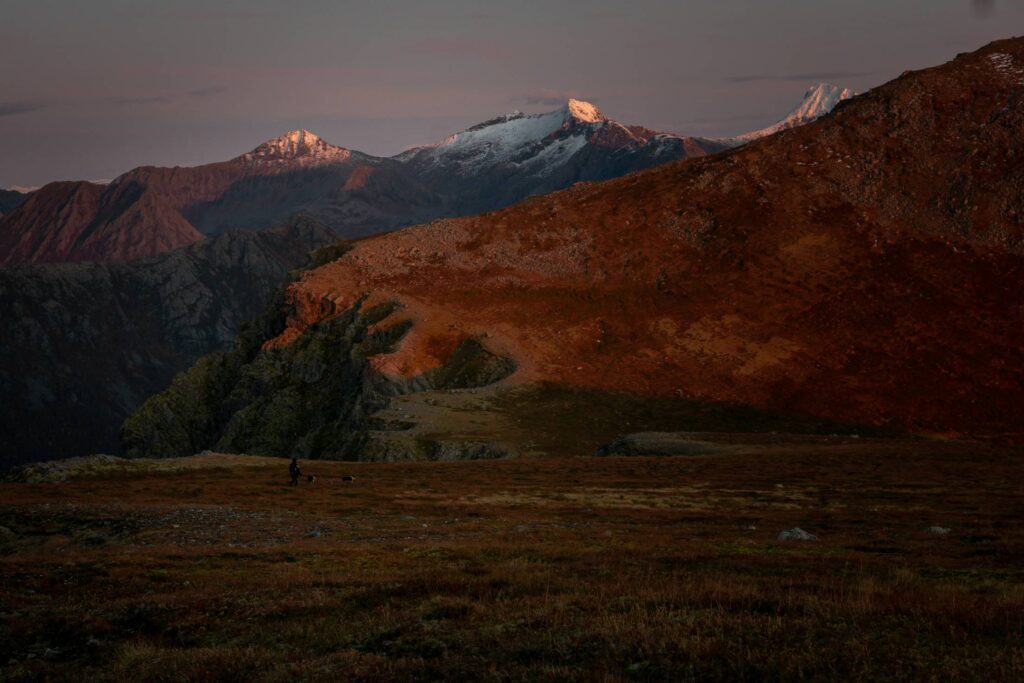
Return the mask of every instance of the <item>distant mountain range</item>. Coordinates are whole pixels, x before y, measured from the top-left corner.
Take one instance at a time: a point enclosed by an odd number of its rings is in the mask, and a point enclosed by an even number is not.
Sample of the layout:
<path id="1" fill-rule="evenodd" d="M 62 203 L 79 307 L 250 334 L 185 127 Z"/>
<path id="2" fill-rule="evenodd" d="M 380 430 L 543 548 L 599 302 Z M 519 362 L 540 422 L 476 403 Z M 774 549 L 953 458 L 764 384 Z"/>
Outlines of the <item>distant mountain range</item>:
<path id="1" fill-rule="evenodd" d="M 488 446 L 491 455 L 536 450 L 542 423 L 550 426 L 552 453 L 578 453 L 578 435 L 594 427 L 624 433 L 637 429 L 623 408 L 640 404 L 647 416 L 683 400 L 748 408 L 928 434 L 1024 440 L 1024 172 L 1020 144 L 1024 136 L 1024 38 L 998 42 L 934 68 L 906 74 L 848 102 L 828 116 L 718 155 L 665 165 L 608 182 L 579 185 L 482 216 L 446 220 L 353 242 L 345 253 L 290 285 L 284 305 L 233 352 L 206 358 L 127 420 L 123 433 L 128 454 L 184 455 L 204 448 L 281 455 L 353 458 L 486 457 L 475 433 L 509 441 Z M 545 117 L 515 117 L 465 133 L 466 155 L 455 138 L 446 147 L 410 152 L 423 163 L 475 165 L 481 148 L 500 156 L 506 148 L 487 128 L 528 129 L 519 139 L 550 139 Z M 692 423 L 680 419 L 671 429 L 693 432 Z M 552 139 L 550 154 L 570 156 Z M 400 409 L 381 411 L 401 398 Z"/>
<path id="2" fill-rule="evenodd" d="M 530 196 L 564 188 L 575 182 L 604 180 L 669 161 L 702 156 L 727 149 L 774 131 L 798 125 L 830 111 L 848 92 L 826 84 L 810 90 L 798 109 L 770 129 L 722 141 L 664 133 L 618 123 L 602 115 L 592 104 L 576 100 L 546 114 L 530 115 L 516 112 L 471 127 L 436 144 L 410 150 L 386 159 L 332 145 L 306 130 L 291 131 L 229 161 L 194 167 L 139 167 L 104 185 L 85 181 L 51 183 L 26 196 L 0 196 L 0 264 L 84 261 L 115 262 L 158 254 L 230 230 L 263 230 L 299 212 L 320 222 L 341 237 L 358 237 L 443 217 L 472 214 L 498 209 Z"/>

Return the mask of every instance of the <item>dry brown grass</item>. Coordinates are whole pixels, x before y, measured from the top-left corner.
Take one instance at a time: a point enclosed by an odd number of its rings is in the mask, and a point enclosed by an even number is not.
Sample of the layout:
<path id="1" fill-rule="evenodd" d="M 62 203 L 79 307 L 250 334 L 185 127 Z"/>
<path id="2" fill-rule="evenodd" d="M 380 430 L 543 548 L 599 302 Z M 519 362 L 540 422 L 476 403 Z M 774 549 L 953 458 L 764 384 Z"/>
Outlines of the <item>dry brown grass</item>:
<path id="1" fill-rule="evenodd" d="M 840 450 L 805 448 L 709 457 L 646 459 L 556 459 L 458 463 L 362 464 L 306 463 L 320 480 L 296 490 L 285 485 L 285 462 L 239 468 L 232 460 L 179 470 L 136 471 L 63 483 L 0 485 L 0 523 L 16 534 L 0 543 L 0 678 L 106 680 L 406 680 L 411 678 L 511 680 L 850 679 L 1020 679 L 1024 672 L 1024 504 L 1020 488 L 1024 459 L 1020 453 L 964 444 L 870 441 Z M 797 525 L 821 536 L 818 543 L 777 543 L 775 533 Z M 947 537 L 923 533 L 933 523 L 953 528 Z M 347 473 L 356 474 L 355 485 L 339 481 Z"/>

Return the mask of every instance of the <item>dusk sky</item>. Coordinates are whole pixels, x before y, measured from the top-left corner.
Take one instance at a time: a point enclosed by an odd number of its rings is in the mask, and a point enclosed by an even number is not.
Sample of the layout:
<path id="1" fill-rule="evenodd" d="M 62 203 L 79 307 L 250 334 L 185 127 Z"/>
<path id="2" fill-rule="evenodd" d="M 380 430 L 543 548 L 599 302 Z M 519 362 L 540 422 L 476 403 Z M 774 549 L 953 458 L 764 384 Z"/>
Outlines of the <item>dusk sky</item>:
<path id="1" fill-rule="evenodd" d="M 191 165 L 231 158 L 288 129 L 308 128 L 335 144 L 385 156 L 517 108 L 529 112 L 551 110 L 571 95 L 590 101 L 612 118 L 661 130 L 707 136 L 733 134 L 762 127 L 788 113 L 809 85 L 826 80 L 861 92 L 909 70 L 934 65 L 996 39 L 1024 33 L 1024 3 L 1011 0 L 710 0 L 560 1 L 311 2 L 98 0 L 0 0 L 0 186 L 33 186 L 60 179 L 108 179 L 139 165 Z"/>

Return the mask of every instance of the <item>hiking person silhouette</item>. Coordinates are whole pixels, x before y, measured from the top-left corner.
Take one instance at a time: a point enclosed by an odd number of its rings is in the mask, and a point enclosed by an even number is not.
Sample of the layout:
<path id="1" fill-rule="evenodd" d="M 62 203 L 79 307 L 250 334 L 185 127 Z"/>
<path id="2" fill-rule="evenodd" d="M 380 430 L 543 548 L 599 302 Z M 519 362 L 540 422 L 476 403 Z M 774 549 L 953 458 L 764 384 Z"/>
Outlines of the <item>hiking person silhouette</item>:
<path id="1" fill-rule="evenodd" d="M 291 479 L 291 486 L 298 486 L 301 473 L 297 458 L 293 458 L 289 466 L 289 472 Z"/>

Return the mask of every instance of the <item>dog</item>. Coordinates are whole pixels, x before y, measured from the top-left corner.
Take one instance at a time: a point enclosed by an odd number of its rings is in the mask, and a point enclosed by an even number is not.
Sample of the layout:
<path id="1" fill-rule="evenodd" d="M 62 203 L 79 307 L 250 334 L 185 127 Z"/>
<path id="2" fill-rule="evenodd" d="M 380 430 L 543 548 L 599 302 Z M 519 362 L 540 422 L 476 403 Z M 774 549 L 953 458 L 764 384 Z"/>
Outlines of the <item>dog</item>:
<path id="1" fill-rule="evenodd" d="M 350 475 L 346 475 L 341 477 L 342 482 L 353 483 L 354 483 L 355 479 L 355 477 Z"/>
<path id="2" fill-rule="evenodd" d="M 311 484 L 315 483 L 316 479 L 316 475 L 311 474 L 307 476 L 307 482 Z"/>

